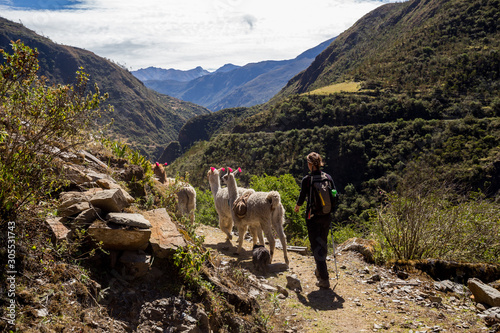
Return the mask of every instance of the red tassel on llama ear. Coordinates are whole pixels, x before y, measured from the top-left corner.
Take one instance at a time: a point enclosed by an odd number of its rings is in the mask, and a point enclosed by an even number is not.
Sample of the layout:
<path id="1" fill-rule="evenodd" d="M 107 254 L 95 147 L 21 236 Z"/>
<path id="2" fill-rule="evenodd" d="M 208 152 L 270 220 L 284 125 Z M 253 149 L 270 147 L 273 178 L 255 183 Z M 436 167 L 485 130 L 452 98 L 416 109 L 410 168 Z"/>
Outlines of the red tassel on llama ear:
<path id="1" fill-rule="evenodd" d="M 242 170 L 239 166 L 238 171 L 239 172 L 240 172 L 241 174 Z"/>
<path id="2" fill-rule="evenodd" d="M 210 168 L 212 172 L 216 169 L 213 167 Z"/>
<path id="3" fill-rule="evenodd" d="M 156 166 L 159 167 L 161 165 L 157 162 L 156 161 Z"/>
<path id="4" fill-rule="evenodd" d="M 166 162 L 165 161 L 164 166 L 167 166 L 169 164 Z"/>
<path id="5" fill-rule="evenodd" d="M 232 168 L 228 167 L 229 172 L 232 173 L 233 172 Z"/>
<path id="6" fill-rule="evenodd" d="M 222 166 L 221 171 L 225 171 L 225 168 L 223 167 Z"/>

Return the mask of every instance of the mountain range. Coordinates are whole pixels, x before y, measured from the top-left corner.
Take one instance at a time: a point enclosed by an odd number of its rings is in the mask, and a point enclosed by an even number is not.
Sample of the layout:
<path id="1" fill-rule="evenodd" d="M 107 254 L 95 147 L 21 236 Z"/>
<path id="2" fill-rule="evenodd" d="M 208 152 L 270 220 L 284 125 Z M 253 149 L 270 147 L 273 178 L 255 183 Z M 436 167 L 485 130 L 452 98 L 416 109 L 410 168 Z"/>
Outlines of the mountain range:
<path id="1" fill-rule="evenodd" d="M 203 106 L 213 111 L 228 108 L 244 106 L 248 107 L 264 103 L 281 90 L 292 77 L 308 67 L 318 54 L 320 54 L 336 38 L 332 38 L 304 52 L 293 59 L 278 61 L 263 61 L 242 66 L 227 64 L 212 73 L 207 71 L 200 67 L 187 71 L 182 71 L 171 69 L 162 69 L 151 67 L 131 72 L 148 87 L 158 92 Z"/>
<path id="2" fill-rule="evenodd" d="M 103 121 L 114 120 L 110 128 L 110 133 L 114 138 L 128 143 L 135 149 L 139 149 L 143 154 L 153 158 L 161 153 L 169 142 L 177 139 L 179 130 L 189 118 L 203 114 L 209 114 L 209 110 L 201 106 L 162 94 L 148 88 L 127 70 L 109 60 L 83 49 L 54 43 L 49 39 L 39 35 L 23 26 L 0 17 L 0 48 L 9 52 L 11 41 L 20 40 L 29 47 L 38 49 L 39 54 L 38 58 L 40 66 L 39 74 L 47 77 L 51 84 L 68 84 L 74 81 L 79 67 L 83 67 L 83 71 L 90 75 L 90 87 L 97 83 L 101 92 L 107 92 L 110 97 L 106 102 L 113 105 L 115 111 Z"/>

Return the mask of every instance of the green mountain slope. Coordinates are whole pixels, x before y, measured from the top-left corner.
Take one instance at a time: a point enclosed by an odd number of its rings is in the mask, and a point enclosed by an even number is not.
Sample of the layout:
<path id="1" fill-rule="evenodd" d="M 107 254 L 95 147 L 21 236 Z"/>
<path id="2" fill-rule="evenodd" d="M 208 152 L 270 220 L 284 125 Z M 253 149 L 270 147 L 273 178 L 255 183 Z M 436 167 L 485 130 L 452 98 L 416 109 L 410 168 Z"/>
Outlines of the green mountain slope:
<path id="1" fill-rule="evenodd" d="M 400 118 L 450 119 L 463 117 L 469 113 L 479 117 L 495 115 L 493 109 L 498 106 L 500 93 L 500 32 L 497 28 L 500 17 L 498 1 L 424 0 L 384 5 L 366 15 L 336 39 L 324 52 L 319 55 L 309 68 L 292 79 L 287 85 L 272 101 L 272 109 L 245 122 L 237 131 L 244 132 L 273 129 L 308 128 L 325 125 L 358 124 L 374 122 L 383 122 Z M 302 99 L 295 94 L 313 93 L 320 87 L 330 87 L 346 81 L 360 83 L 361 91 L 352 94 L 336 95 L 329 101 L 322 96 L 309 96 L 310 100 Z M 296 110 L 298 102 L 306 112 L 308 117 Z M 291 97 L 292 101 L 284 98 Z"/>
<path id="2" fill-rule="evenodd" d="M 113 135 L 126 141 L 135 148 L 139 148 L 150 157 L 157 157 L 169 142 L 177 139 L 178 133 L 187 120 L 197 115 L 208 114 L 208 110 L 200 106 L 160 94 L 146 87 L 129 72 L 118 65 L 91 52 L 81 49 L 54 43 L 48 39 L 37 34 L 19 24 L 0 18 L 0 47 L 10 51 L 10 41 L 19 39 L 32 48 L 39 50 L 40 74 L 45 76 L 53 83 L 72 83 L 76 72 L 80 66 L 89 74 L 92 82 L 97 82 L 101 92 L 108 92 L 110 97 L 108 102 L 114 106 L 115 111 L 111 116 L 115 120 L 110 130 Z"/>
<path id="3" fill-rule="evenodd" d="M 492 198 L 500 195 L 500 136 L 499 128 L 500 106 L 500 32 L 497 28 L 500 17 L 499 0 L 473 0 L 412 0 L 407 2 L 384 5 L 368 14 L 341 35 L 303 72 L 290 81 L 285 88 L 258 112 L 249 112 L 247 118 L 238 118 L 237 124 L 225 130 L 223 126 L 204 126 L 216 128 L 218 135 L 205 134 L 206 140 L 194 145 L 171 166 L 171 173 L 189 171 L 194 182 L 207 188 L 205 174 L 210 166 L 226 166 L 241 167 L 246 171 L 240 176 L 243 183 L 252 175 L 292 173 L 298 181 L 307 171 L 305 156 L 312 151 L 320 152 L 326 159 L 325 170 L 333 175 L 343 196 L 343 205 L 336 215 L 341 222 L 362 217 L 364 211 L 378 203 L 380 190 L 392 190 L 405 174 L 406 167 L 416 161 L 432 169 L 439 179 L 451 179 L 469 190 L 480 190 Z M 352 92 L 316 93 L 316 88 L 327 87 L 330 92 L 345 81 L 359 83 L 360 89 Z M 213 120 L 209 115 L 204 124 Z M 190 123 L 198 122 L 196 117 Z"/>
<path id="4" fill-rule="evenodd" d="M 329 46 L 306 71 L 295 77 L 282 92 L 281 95 L 310 91 L 319 87 L 346 80 L 371 81 L 379 85 L 383 89 L 419 93 L 431 93 L 437 89 L 452 95 L 468 93 L 498 80 L 499 73 L 498 60 L 498 25 L 500 18 L 498 9 L 500 5 L 498 0 L 483 1 L 445 0 L 415 0 L 402 3 L 384 5 L 366 15 Z M 458 77 L 456 72 L 465 72 Z"/>

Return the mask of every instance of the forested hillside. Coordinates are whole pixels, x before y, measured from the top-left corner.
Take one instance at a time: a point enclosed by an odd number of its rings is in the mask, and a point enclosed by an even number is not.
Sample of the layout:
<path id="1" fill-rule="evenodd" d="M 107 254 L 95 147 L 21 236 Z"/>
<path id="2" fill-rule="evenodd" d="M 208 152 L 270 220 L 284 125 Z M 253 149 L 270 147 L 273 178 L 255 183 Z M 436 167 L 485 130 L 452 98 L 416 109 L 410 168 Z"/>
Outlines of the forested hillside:
<path id="1" fill-rule="evenodd" d="M 112 136 L 127 141 L 133 148 L 140 148 L 142 152 L 153 159 L 160 154 L 167 143 L 176 139 L 180 129 L 189 118 L 210 112 L 206 109 L 200 106 L 160 94 L 146 87 L 128 71 L 120 66 L 89 51 L 69 46 L 57 44 L 46 38 L 41 36 L 19 24 L 7 20 L 0 17 L 0 48 L 10 51 L 10 43 L 19 39 L 28 46 L 38 50 L 40 67 L 39 74 L 45 76 L 52 83 L 73 83 L 79 68 L 83 66 L 83 71 L 90 75 L 90 88 L 97 82 L 101 92 L 109 94 L 108 103 L 114 106 L 114 112 L 102 121 L 106 122 L 113 118 L 114 122 L 110 128 Z"/>
<path id="2" fill-rule="evenodd" d="M 320 152 L 326 159 L 325 170 L 333 175 L 343 196 L 341 209 L 337 211 L 337 220 L 345 222 L 367 217 L 367 210 L 379 203 L 383 193 L 394 189 L 405 178 L 418 176 L 410 173 L 410 165 L 429 171 L 418 175 L 422 180 L 445 181 L 456 184 L 465 193 L 480 191 L 490 197 L 498 197 L 500 170 L 500 33 L 497 28 L 500 19 L 499 0 L 461 1 L 413 0 L 382 6 L 368 14 L 337 38 L 313 63 L 309 68 L 291 80 L 285 88 L 258 112 L 254 109 L 245 118 L 240 110 L 233 115 L 239 117 L 234 126 L 205 126 L 205 130 L 216 128 L 218 135 L 207 135 L 172 165 L 171 173 L 189 171 L 193 182 L 200 186 L 207 187 L 204 175 L 210 166 L 227 166 L 241 167 L 246 170 L 241 179 L 244 184 L 253 174 L 279 175 L 290 172 L 298 181 L 307 170 L 305 156 L 312 151 Z M 359 88 L 346 93 L 340 87 L 347 82 L 355 83 Z M 196 127 L 211 123 L 212 118 L 208 117 Z"/>

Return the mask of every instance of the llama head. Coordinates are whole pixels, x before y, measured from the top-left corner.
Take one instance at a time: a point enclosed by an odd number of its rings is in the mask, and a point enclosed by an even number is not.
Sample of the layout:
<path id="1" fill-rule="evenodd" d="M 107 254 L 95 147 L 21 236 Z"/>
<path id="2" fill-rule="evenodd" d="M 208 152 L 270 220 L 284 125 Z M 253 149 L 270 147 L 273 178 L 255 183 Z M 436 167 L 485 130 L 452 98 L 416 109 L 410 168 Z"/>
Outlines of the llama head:
<path id="1" fill-rule="evenodd" d="M 218 176 L 219 172 L 216 168 L 212 167 L 208 170 L 207 174 L 207 178 L 210 180 L 213 177 Z"/>
<path id="2" fill-rule="evenodd" d="M 240 167 L 236 170 L 233 170 L 231 167 L 227 167 L 227 174 L 222 177 L 223 183 L 228 184 L 228 183 L 230 180 L 235 181 L 235 177 L 238 172 L 242 172 Z"/>
<path id="3" fill-rule="evenodd" d="M 165 170 L 162 165 L 157 162 L 156 162 L 152 168 L 155 176 L 159 178 L 160 182 L 164 183 L 166 179 L 166 175 Z"/>
<path id="4" fill-rule="evenodd" d="M 164 170 L 164 169 L 162 165 L 157 162 L 153 165 L 153 170 L 156 176 L 157 172 L 165 171 Z"/>

